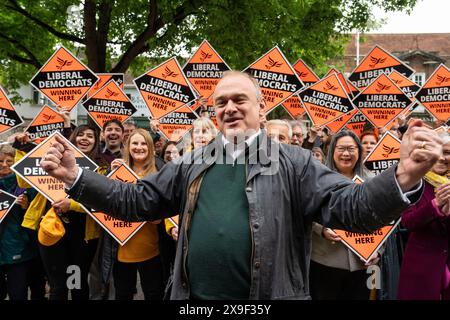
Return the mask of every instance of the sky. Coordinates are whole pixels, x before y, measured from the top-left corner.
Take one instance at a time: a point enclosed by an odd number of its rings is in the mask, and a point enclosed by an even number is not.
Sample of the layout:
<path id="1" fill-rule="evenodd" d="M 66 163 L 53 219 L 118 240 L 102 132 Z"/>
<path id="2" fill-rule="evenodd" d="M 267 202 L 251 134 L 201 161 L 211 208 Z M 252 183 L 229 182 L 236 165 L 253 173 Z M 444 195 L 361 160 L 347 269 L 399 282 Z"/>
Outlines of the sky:
<path id="1" fill-rule="evenodd" d="M 374 15 L 377 19 L 382 18 L 386 18 L 387 23 L 377 30 L 370 31 L 373 33 L 450 33 L 450 25 L 448 16 L 450 11 L 450 0 L 419 0 L 410 15 L 403 12 L 386 13 L 379 9 L 374 9 Z"/>

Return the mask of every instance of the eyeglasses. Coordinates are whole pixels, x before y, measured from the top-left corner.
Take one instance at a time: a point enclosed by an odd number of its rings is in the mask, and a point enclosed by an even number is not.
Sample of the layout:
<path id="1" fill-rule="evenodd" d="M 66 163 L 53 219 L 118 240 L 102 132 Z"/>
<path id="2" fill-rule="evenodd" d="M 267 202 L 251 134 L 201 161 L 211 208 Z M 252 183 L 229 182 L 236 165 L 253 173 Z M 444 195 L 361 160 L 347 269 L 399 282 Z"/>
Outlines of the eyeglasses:
<path id="1" fill-rule="evenodd" d="M 343 152 L 347 151 L 352 154 L 357 152 L 358 148 L 359 147 L 353 146 L 336 146 L 335 150 L 339 153 L 345 153 Z"/>

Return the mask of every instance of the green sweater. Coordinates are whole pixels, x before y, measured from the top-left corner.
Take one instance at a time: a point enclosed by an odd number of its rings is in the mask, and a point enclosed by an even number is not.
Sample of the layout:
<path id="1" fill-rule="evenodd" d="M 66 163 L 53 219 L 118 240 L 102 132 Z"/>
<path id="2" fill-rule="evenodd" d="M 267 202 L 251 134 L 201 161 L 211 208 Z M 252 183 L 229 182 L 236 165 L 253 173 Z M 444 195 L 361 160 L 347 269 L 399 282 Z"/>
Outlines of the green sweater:
<path id="1" fill-rule="evenodd" d="M 201 185 L 196 209 L 193 216 L 189 233 L 187 268 L 192 299 L 248 299 L 250 287 L 250 270 L 252 247 L 252 243 L 250 231 L 249 212 L 248 202 L 245 191 L 246 183 L 246 169 L 244 164 L 229 165 L 225 164 L 214 164 L 209 168 L 204 177 Z"/>

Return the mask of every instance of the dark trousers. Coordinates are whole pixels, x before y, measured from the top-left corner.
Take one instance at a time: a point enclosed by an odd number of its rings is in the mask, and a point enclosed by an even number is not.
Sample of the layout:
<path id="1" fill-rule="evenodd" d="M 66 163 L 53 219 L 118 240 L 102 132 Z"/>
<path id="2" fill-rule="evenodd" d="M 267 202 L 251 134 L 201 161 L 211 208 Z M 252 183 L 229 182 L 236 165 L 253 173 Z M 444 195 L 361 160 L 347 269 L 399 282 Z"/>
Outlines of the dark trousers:
<path id="1" fill-rule="evenodd" d="M 142 290 L 143 291 L 145 300 L 162 300 L 164 294 L 163 275 L 163 271 L 160 256 L 157 256 L 153 258 L 142 262 L 134 263 L 125 263 L 115 260 L 113 268 L 113 276 L 116 296 L 116 300 L 132 300 L 135 292 L 137 280 L 137 272 L 139 272 Z"/>
<path id="2" fill-rule="evenodd" d="M 311 261 L 310 274 L 310 291 L 313 300 L 368 300 L 370 292 L 366 283 L 369 276 L 365 270 L 354 271 L 352 272 L 346 270 L 330 267 Z"/>
<path id="3" fill-rule="evenodd" d="M 30 300 L 46 300 L 45 296 L 46 292 L 45 293 L 46 277 L 44 268 L 40 254 L 35 258 L 31 262 L 31 269 L 29 282 L 30 294 Z"/>
<path id="4" fill-rule="evenodd" d="M 3 299 L 2 300 L 6 298 L 6 292 L 10 300 L 28 300 L 28 287 L 30 276 L 32 264 L 31 260 L 24 262 L 13 264 L 4 265 L 0 266 L 0 288 L 2 288 L 0 294 Z"/>
<path id="5" fill-rule="evenodd" d="M 50 287 L 50 291 L 49 300 L 68 300 L 68 289 L 67 280 L 75 273 L 68 271 L 68 266 L 75 266 L 79 267 L 80 273 L 80 289 L 72 289 L 71 294 L 72 300 L 89 300 L 88 274 L 91 263 L 94 256 L 98 241 L 97 239 L 86 242 L 84 239 L 85 231 L 85 216 L 81 213 L 74 213 L 69 216 L 70 222 L 64 225 L 66 232 L 62 239 L 52 246 L 39 245 L 42 260 L 48 279 Z"/>

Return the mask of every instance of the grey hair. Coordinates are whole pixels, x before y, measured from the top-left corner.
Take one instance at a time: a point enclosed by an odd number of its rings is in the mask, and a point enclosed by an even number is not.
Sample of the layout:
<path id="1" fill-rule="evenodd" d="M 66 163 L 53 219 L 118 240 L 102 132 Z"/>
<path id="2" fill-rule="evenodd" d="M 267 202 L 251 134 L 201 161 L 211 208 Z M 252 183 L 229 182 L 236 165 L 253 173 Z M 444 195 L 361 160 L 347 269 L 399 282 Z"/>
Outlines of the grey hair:
<path id="1" fill-rule="evenodd" d="M 302 135 L 305 139 L 305 135 L 307 131 L 306 125 L 302 122 L 297 120 L 290 120 L 288 121 L 291 126 L 292 130 L 293 129 L 296 127 L 300 127 L 302 131 Z"/>
<path id="2" fill-rule="evenodd" d="M 285 120 L 275 119 L 274 119 L 272 120 L 267 121 L 266 126 L 267 130 L 270 125 L 275 125 L 286 126 L 288 129 L 288 135 L 290 140 L 292 137 L 292 128 L 289 122 Z"/>
<path id="3" fill-rule="evenodd" d="M 243 76 L 248 79 L 252 82 L 256 90 L 256 98 L 258 102 L 262 100 L 262 95 L 260 86 L 257 80 L 253 76 L 246 72 L 238 71 L 234 70 L 231 70 L 223 72 L 221 80 L 222 79 L 223 79 L 230 76 L 236 76 L 238 75 Z"/>

